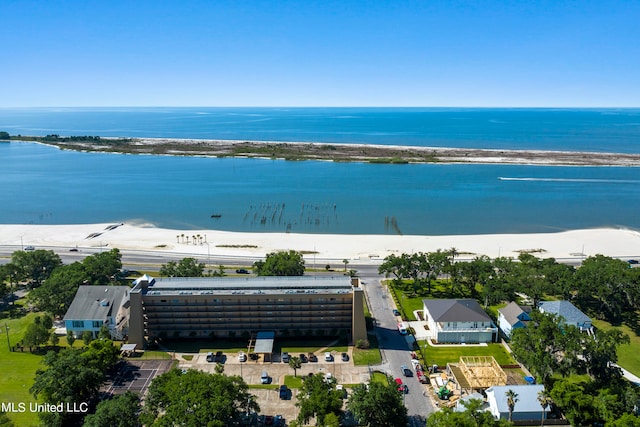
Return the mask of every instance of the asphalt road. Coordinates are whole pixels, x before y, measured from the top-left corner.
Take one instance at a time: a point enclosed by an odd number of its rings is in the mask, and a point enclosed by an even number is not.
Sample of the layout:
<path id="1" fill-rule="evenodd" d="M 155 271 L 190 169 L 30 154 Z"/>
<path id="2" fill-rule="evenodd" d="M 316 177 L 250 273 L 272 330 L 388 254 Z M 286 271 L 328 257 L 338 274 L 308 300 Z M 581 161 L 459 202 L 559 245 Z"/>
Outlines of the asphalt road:
<path id="1" fill-rule="evenodd" d="M 435 409 L 429 397 L 425 397 L 423 393 L 425 386 L 419 383 L 416 377 L 404 377 L 400 368 L 403 364 L 411 368 L 410 348 L 404 336 L 397 331 L 397 323 L 401 320 L 393 315 L 394 303 L 386 287 L 381 284 L 382 277 L 377 274 L 377 267 L 362 266 L 359 272 L 365 288 L 370 310 L 376 321 L 376 331 L 383 358 L 383 365 L 372 369 L 378 369 L 396 378 L 401 378 L 404 384 L 408 386 L 409 392 L 404 395 L 404 401 L 407 408 L 411 426 L 424 426 L 426 419 Z"/>

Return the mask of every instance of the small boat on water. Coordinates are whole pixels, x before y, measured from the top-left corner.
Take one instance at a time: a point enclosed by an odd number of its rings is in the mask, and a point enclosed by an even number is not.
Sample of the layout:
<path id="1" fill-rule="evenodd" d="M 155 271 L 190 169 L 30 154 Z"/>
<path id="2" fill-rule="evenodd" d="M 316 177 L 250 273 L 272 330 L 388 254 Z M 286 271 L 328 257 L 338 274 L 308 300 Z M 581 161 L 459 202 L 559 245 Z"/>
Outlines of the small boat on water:
<path id="1" fill-rule="evenodd" d="M 213 213 L 215 214 L 211 214 L 211 218 L 221 218 L 222 215 L 218 213 Z"/>

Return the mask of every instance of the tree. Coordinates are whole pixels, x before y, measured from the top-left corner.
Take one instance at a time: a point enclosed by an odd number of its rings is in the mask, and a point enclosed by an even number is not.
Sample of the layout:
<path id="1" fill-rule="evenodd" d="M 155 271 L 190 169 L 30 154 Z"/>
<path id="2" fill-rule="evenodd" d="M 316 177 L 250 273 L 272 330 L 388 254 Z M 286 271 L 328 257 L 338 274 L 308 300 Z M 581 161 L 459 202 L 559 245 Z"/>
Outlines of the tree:
<path id="1" fill-rule="evenodd" d="M 254 270 L 258 276 L 303 276 L 305 269 L 305 265 L 302 253 L 291 250 L 289 251 L 280 251 L 267 254 L 264 261 L 258 261 L 253 264 Z"/>
<path id="2" fill-rule="evenodd" d="M 119 355 L 119 351 L 111 340 L 107 339 L 98 339 L 90 342 L 85 350 L 81 354 L 91 365 L 103 372 L 106 372 L 114 366 L 118 360 Z"/>
<path id="3" fill-rule="evenodd" d="M 11 262 L 20 272 L 21 279 L 30 281 L 31 287 L 37 287 L 41 285 L 43 281 L 47 279 L 56 268 L 62 265 L 62 261 L 60 257 L 51 250 L 42 250 L 38 249 L 33 251 L 17 251 L 12 254 Z"/>
<path id="4" fill-rule="evenodd" d="M 579 290 L 578 299 L 580 305 L 596 304 L 599 308 L 595 311 L 601 313 L 605 319 L 613 323 L 621 322 L 623 313 L 627 310 L 635 310 L 639 292 L 638 291 L 639 283 L 633 280 L 634 274 L 626 262 L 601 255 L 585 259 L 575 275 Z"/>
<path id="5" fill-rule="evenodd" d="M 126 393 L 112 397 L 99 403 L 94 414 L 86 416 L 84 422 L 84 427 L 141 427 L 142 425 L 139 419 L 139 414 L 141 410 L 140 398 L 137 394 L 127 391 Z"/>
<path id="6" fill-rule="evenodd" d="M 24 345 L 31 347 L 32 346 L 39 346 L 48 342 L 50 337 L 49 327 L 48 329 L 44 323 L 39 316 L 34 319 L 34 322 L 28 325 L 23 338 Z"/>
<path id="7" fill-rule="evenodd" d="M 69 330 L 68 329 L 66 336 L 66 340 L 69 347 L 73 347 L 75 340 L 76 339 L 74 334 L 73 331 Z"/>
<path id="8" fill-rule="evenodd" d="M 6 414 L 6 413 L 0 411 L 0 427 L 14 427 L 15 425 L 9 418 Z"/>
<path id="9" fill-rule="evenodd" d="M 60 339 L 58 335 L 54 332 L 51 332 L 50 337 L 49 339 L 53 347 L 57 347 L 58 344 Z"/>
<path id="10" fill-rule="evenodd" d="M 546 408 L 550 406 L 552 402 L 552 401 L 549 390 L 543 389 L 537 395 L 537 399 L 540 404 L 542 408 L 541 421 L 541 426 L 545 425 L 544 424 L 545 414 Z"/>
<path id="11" fill-rule="evenodd" d="M 161 276 L 170 277 L 202 277 L 205 269 L 205 264 L 199 262 L 194 258 L 189 257 L 181 259 L 177 264 L 174 260 L 162 265 L 159 272 Z"/>
<path id="12" fill-rule="evenodd" d="M 404 278 L 405 271 L 403 268 L 403 260 L 399 257 L 394 254 L 386 256 L 378 269 L 378 274 L 384 274 L 386 278 L 391 274 L 393 274 L 395 278 L 396 283 L 400 284 Z"/>
<path id="13" fill-rule="evenodd" d="M 349 264 L 349 260 L 348 259 L 344 259 L 343 258 L 342 263 L 344 263 L 344 270 L 346 273 L 347 265 Z"/>
<path id="14" fill-rule="evenodd" d="M 511 389 L 509 389 L 505 394 L 507 398 L 507 404 L 509 412 L 508 420 L 511 422 L 514 409 L 515 409 L 515 404 L 519 401 L 518 396 L 518 394 Z"/>
<path id="15" fill-rule="evenodd" d="M 359 423 L 373 427 L 398 427 L 408 425 L 407 409 L 404 405 L 400 394 L 397 390 L 397 385 L 391 380 L 386 384 L 375 382 L 370 383 L 368 388 L 363 384 L 359 384 L 354 387 L 347 403 L 347 409 L 352 412 Z"/>
<path id="16" fill-rule="evenodd" d="M 582 342 L 585 337 L 575 326 L 563 324 L 558 316 L 550 314 L 544 314 L 533 310 L 530 314 L 532 320 L 527 327 L 514 330 L 512 334 L 511 347 L 515 357 L 532 371 L 545 386 L 550 386 L 551 376 L 555 373 L 565 376 L 578 370 L 582 362 L 579 355 L 582 351 Z"/>
<path id="17" fill-rule="evenodd" d="M 66 266 L 57 267 L 41 286 L 30 292 L 28 297 L 39 310 L 48 312 L 54 315 L 64 315 L 67 311 L 76 293 L 79 286 L 86 283 L 86 272 L 84 267 L 79 261 Z"/>
<path id="18" fill-rule="evenodd" d="M 30 391 L 35 397 L 52 404 L 80 402 L 91 402 L 97 399 L 99 388 L 104 379 L 104 373 L 89 364 L 86 358 L 82 357 L 79 351 L 74 349 L 62 349 L 59 353 L 48 352 L 43 361 L 48 368 L 44 370 L 37 370 L 34 382 Z M 77 424 L 84 414 L 70 412 L 40 412 L 39 415 L 47 426 L 63 426 Z"/>
<path id="19" fill-rule="evenodd" d="M 512 426 L 512 423 L 504 419 L 495 420 L 489 411 L 482 410 L 482 406 L 483 402 L 479 399 L 471 399 L 463 402 L 464 411 L 460 412 L 446 407 L 431 414 L 427 420 L 427 427 L 507 427 Z"/>
<path id="20" fill-rule="evenodd" d="M 583 345 L 583 356 L 586 363 L 587 372 L 596 383 L 603 384 L 608 384 L 614 379 L 621 378 L 622 374 L 621 370 L 616 364 L 618 360 L 617 347 L 622 344 L 630 344 L 630 337 L 617 329 L 613 329 L 608 331 L 598 329 L 594 333 L 594 337 L 585 338 Z"/>
<path id="21" fill-rule="evenodd" d="M 323 425 L 326 416 L 331 413 L 338 415 L 342 413 L 342 397 L 340 392 L 335 389 L 335 379 L 330 379 L 326 380 L 323 375 L 313 375 L 307 377 L 303 383 L 297 398 L 296 404 L 300 409 L 297 421 L 301 424 L 305 425 L 312 417 L 316 417 L 316 425 Z"/>
<path id="22" fill-rule="evenodd" d="M 0 140 L 10 140 L 11 138 L 9 133 L 5 131 L 0 131 Z"/>
<path id="23" fill-rule="evenodd" d="M 149 388 L 141 421 L 144 425 L 151 426 L 189 425 L 194 426 L 199 425 L 216 426 L 226 426 L 240 421 L 242 414 L 250 410 L 260 411 L 254 395 L 249 394 L 247 385 L 240 376 L 227 376 L 220 374 L 212 374 L 192 369 L 183 374 L 180 370 L 174 369 L 155 378 Z"/>
<path id="24" fill-rule="evenodd" d="M 82 334 L 82 339 L 85 346 L 89 345 L 93 339 L 93 334 L 91 331 L 87 330 L 84 330 Z"/>
<path id="25" fill-rule="evenodd" d="M 294 371 L 294 377 L 298 376 L 297 375 L 297 369 L 300 369 L 302 365 L 301 359 L 297 356 L 293 356 L 289 358 L 289 362 L 288 362 L 290 369 L 291 367 Z"/>
<path id="26" fill-rule="evenodd" d="M 111 249 L 113 250 L 92 255 L 85 258 L 82 262 L 85 272 L 85 276 L 86 284 L 95 285 L 109 285 L 118 284 L 121 279 L 120 274 L 122 268 L 121 255 L 118 249 Z"/>

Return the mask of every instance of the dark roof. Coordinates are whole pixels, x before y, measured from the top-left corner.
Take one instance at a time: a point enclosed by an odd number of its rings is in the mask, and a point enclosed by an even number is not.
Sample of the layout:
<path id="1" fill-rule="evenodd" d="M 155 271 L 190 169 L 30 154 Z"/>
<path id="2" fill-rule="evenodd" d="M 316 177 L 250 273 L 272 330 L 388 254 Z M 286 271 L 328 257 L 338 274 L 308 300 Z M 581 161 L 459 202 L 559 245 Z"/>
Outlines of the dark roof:
<path id="1" fill-rule="evenodd" d="M 528 313 L 531 311 L 531 307 L 525 306 L 521 306 L 514 302 L 511 302 L 506 306 L 497 310 L 503 315 L 503 316 L 511 326 L 522 320 L 518 317 L 523 313 Z"/>
<path id="2" fill-rule="evenodd" d="M 128 294 L 129 288 L 126 286 L 96 286 L 87 285 L 79 287 L 72 303 L 65 315 L 64 320 L 98 320 L 103 321 L 110 316 L 115 316 L 122 305 L 128 301 Z"/>
<path id="3" fill-rule="evenodd" d="M 486 322 L 491 322 L 491 319 L 476 301 L 471 299 L 426 299 L 422 302 L 430 314 L 436 322 L 473 322 L 477 321 Z"/>

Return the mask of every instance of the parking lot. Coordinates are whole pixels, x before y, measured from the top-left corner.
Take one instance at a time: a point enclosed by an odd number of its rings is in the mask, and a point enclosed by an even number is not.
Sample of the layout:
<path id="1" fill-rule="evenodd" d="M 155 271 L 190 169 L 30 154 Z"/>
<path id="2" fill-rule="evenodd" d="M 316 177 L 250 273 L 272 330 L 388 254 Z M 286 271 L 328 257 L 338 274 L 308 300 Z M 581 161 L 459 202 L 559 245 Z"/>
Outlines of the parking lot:
<path id="1" fill-rule="evenodd" d="M 261 409 L 261 414 L 272 415 L 283 415 L 288 422 L 297 416 L 298 410 L 295 404 L 298 390 L 292 389 L 289 399 L 283 400 L 279 398 L 278 386 L 284 383 L 285 375 L 294 375 L 293 369 L 289 367 L 288 363 L 280 362 L 280 355 L 274 355 L 272 362 L 264 362 L 262 358 L 255 361 L 250 359 L 245 362 L 239 362 L 237 353 L 224 353 L 224 373 L 228 375 L 240 375 L 248 385 L 261 385 L 261 375 L 265 370 L 270 378 L 272 387 L 266 388 L 253 388 L 249 391 L 256 396 Z M 338 384 L 350 385 L 367 382 L 370 378 L 368 367 L 354 366 L 351 359 L 347 362 L 342 361 L 339 354 L 335 355 L 333 362 L 325 362 L 322 354 L 318 354 L 318 362 L 302 363 L 302 367 L 297 370 L 297 377 L 305 376 L 311 373 L 324 375 L 329 373 L 336 378 Z M 180 355 L 176 355 L 181 369 L 187 369 L 191 368 L 213 373 L 215 369 L 216 363 L 207 362 L 205 353 L 194 354 L 192 360 L 186 360 Z"/>

